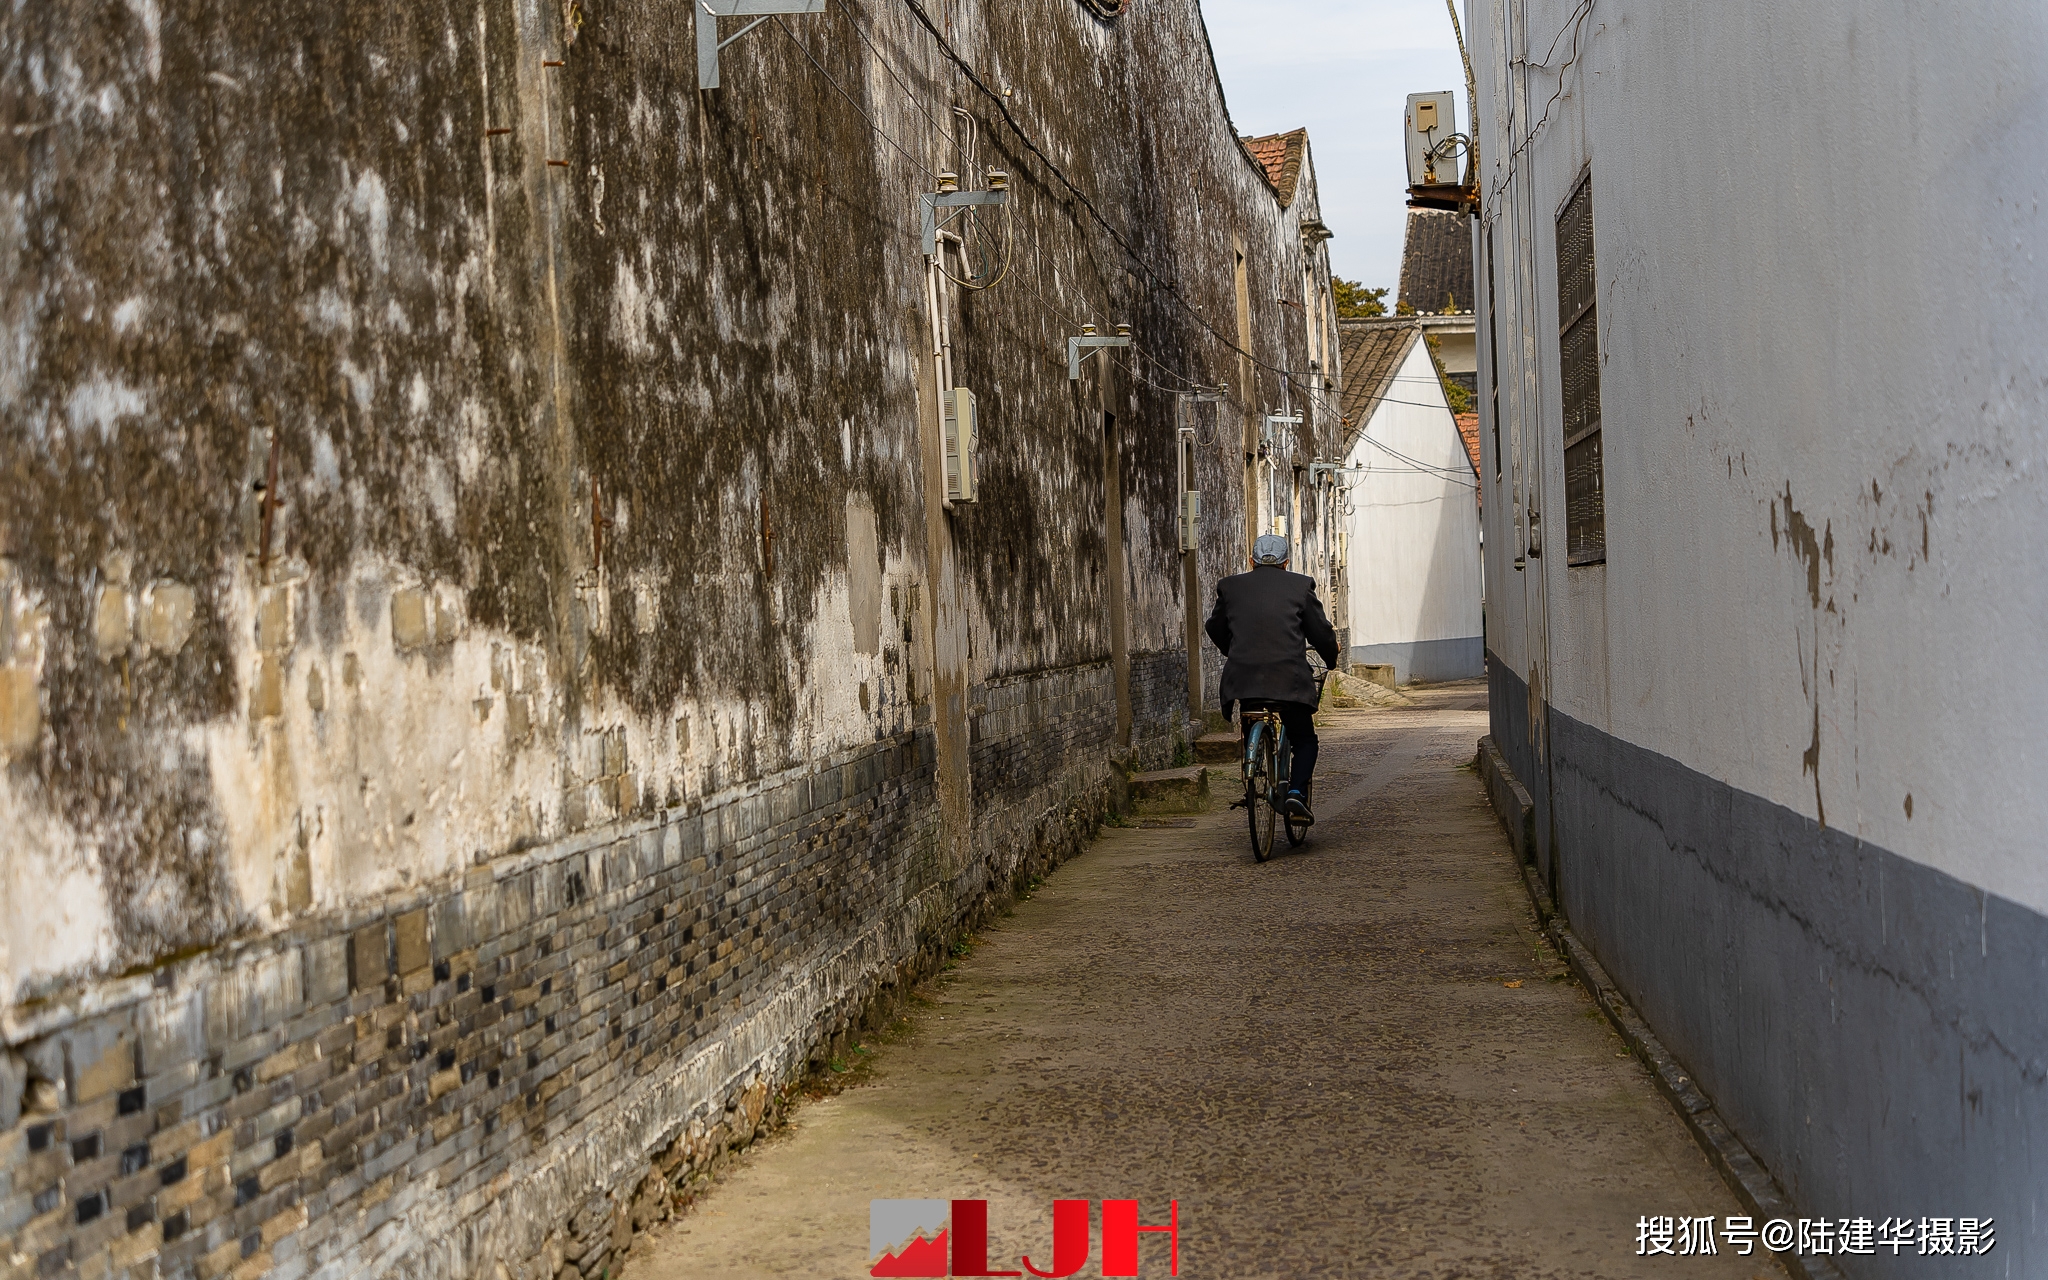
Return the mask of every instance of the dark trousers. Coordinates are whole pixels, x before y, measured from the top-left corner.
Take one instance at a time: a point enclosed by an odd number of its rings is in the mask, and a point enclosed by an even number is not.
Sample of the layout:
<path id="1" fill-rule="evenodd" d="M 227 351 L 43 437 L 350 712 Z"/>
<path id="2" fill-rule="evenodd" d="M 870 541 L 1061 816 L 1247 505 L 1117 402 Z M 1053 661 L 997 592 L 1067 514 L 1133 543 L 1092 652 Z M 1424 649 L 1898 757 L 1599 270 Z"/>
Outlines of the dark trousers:
<path id="1" fill-rule="evenodd" d="M 1306 793 L 1311 783 L 1319 748 L 1313 717 L 1316 708 L 1310 704 L 1290 701 L 1242 700 L 1239 704 L 1241 711 L 1273 710 L 1278 713 L 1285 728 L 1286 736 L 1292 755 L 1289 789 Z"/>

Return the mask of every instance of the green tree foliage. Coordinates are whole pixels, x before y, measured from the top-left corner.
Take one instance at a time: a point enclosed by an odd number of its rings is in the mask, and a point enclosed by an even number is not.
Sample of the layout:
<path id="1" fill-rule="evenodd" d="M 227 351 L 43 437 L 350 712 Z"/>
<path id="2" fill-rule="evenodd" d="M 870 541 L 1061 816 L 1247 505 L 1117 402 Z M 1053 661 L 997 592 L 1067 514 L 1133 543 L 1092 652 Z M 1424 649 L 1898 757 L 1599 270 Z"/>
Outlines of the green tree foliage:
<path id="1" fill-rule="evenodd" d="M 1425 342 L 1450 409 L 1454 414 L 1473 413 L 1476 409 L 1475 396 L 1461 384 L 1448 378 L 1442 361 L 1439 340 L 1435 335 L 1425 335 Z"/>
<path id="2" fill-rule="evenodd" d="M 1333 277 L 1332 286 L 1339 318 L 1367 318 L 1385 315 L 1388 311 L 1384 298 L 1390 292 L 1389 288 L 1368 289 L 1359 282 Z"/>

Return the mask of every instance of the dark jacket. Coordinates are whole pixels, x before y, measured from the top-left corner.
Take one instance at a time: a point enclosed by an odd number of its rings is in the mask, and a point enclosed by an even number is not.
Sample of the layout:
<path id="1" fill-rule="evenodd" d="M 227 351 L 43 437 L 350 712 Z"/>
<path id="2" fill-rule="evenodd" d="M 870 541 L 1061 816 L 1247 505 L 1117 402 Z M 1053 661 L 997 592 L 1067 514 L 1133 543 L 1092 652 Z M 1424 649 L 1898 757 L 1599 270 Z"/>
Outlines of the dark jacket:
<path id="1" fill-rule="evenodd" d="M 1339 657 L 1336 635 L 1316 594 L 1313 578 L 1273 566 L 1261 566 L 1223 579 L 1217 584 L 1216 603 L 1206 626 L 1207 634 L 1227 660 L 1221 678 L 1221 701 L 1226 708 L 1239 699 L 1289 701 L 1314 705 L 1318 699 L 1306 652 L 1311 645 L 1334 668 Z"/>

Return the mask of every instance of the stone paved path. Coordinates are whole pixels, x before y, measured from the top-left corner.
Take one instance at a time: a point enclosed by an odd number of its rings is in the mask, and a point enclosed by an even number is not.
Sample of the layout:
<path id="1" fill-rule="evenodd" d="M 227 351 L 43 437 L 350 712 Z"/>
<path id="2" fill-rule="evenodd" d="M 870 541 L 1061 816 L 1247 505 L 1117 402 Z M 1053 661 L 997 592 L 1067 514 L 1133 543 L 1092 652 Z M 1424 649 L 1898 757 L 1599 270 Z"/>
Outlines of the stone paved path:
<path id="1" fill-rule="evenodd" d="M 872 1083 L 800 1109 L 789 1129 L 755 1147 L 691 1213 L 638 1244 L 623 1280 L 864 1276 L 870 1198 L 985 1198 L 991 1202 L 992 1270 L 1047 1259 L 1053 1198 L 1138 1198 L 1147 1224 L 1180 1200 L 1182 1277 L 1286 1277 L 1770 1277 L 1785 1274 L 1761 1257 L 1637 1258 L 1635 1225 L 1641 1214 L 1724 1216 L 1741 1210 L 1622 1044 L 1545 946 L 1470 761 L 1485 726 L 1483 688 L 1469 683 L 1420 692 L 1415 708 L 1330 713 L 1318 786 L 1320 823 L 1306 848 L 1254 865 L 1238 812 L 1218 810 L 1187 825 L 1115 829 L 1055 874 L 950 974 L 905 1040 L 881 1049 Z M 1164 1240 L 1145 1238 L 1143 1276 L 1168 1275 Z"/>

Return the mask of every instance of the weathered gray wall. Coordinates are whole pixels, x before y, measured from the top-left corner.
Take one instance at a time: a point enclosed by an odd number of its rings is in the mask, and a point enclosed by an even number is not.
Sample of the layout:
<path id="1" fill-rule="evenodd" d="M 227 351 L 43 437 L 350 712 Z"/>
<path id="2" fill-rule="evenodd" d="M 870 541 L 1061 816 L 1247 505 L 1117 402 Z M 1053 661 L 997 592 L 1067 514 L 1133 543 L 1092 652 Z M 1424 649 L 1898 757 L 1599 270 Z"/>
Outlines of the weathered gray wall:
<path id="1" fill-rule="evenodd" d="M 0 23 L 0 759 L 0 1266 L 184 1274 L 544 1275 L 606 1259 L 622 1209 L 652 1169 L 679 1177 L 754 1130 L 770 1089 L 1028 874 L 1075 849 L 1104 809 L 1120 762 L 1164 762 L 1187 731 L 1173 429 L 1181 380 L 1236 383 L 1196 468 L 1207 506 L 1199 588 L 1242 562 L 1244 457 L 1231 423 L 1279 398 L 1273 373 L 1237 377 L 1234 340 L 1233 237 L 1247 245 L 1258 360 L 1305 370 L 1304 286 L 1326 288 L 1327 265 L 1232 136 L 1193 0 L 1104 21 L 1071 0 L 934 6 L 942 31 L 1186 305 L 1133 265 L 898 4 L 875 0 L 763 27 L 725 51 L 723 91 L 698 95 L 690 25 L 674 4 L 492 0 L 389 8 L 140 1 L 11 8 Z M 930 346 L 914 197 L 962 161 L 956 103 L 977 119 L 977 161 L 1014 175 L 1015 266 L 1004 286 L 950 300 L 956 379 L 981 397 L 983 501 L 946 511 L 935 497 Z M 1066 380 L 1064 338 L 1078 322 L 1134 324 L 1141 352 Z"/>

